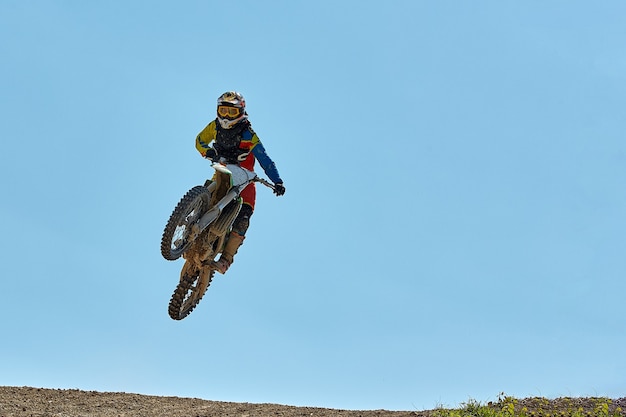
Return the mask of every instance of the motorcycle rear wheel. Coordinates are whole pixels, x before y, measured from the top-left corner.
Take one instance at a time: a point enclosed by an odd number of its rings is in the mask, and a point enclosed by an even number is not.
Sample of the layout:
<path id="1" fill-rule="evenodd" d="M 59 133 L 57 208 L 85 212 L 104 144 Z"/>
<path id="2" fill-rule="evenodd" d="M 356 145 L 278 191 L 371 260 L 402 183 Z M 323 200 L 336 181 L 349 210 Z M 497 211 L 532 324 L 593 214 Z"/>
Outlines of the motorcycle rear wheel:
<path id="1" fill-rule="evenodd" d="M 176 260 L 188 249 L 193 242 L 189 238 L 193 226 L 208 209 L 211 198 L 211 193 L 206 187 L 200 186 L 196 186 L 187 192 L 179 202 L 172 213 L 167 223 L 162 236 L 161 245 L 161 252 L 163 257 L 167 260 Z"/>
<path id="2" fill-rule="evenodd" d="M 198 304 L 206 292 L 211 282 L 215 272 L 213 269 L 204 268 L 200 270 L 194 267 L 189 267 L 187 271 L 183 268 L 184 273 L 182 274 L 181 279 L 172 296 L 168 308 L 168 314 L 174 320 L 182 320 L 190 314 Z"/>

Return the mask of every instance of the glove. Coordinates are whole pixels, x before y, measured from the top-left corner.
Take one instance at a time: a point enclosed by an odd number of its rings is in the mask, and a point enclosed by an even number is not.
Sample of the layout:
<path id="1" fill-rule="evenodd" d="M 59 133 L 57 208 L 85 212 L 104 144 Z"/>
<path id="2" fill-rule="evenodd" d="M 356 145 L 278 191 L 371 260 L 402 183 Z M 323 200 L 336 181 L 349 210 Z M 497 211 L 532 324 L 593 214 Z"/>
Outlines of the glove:
<path id="1" fill-rule="evenodd" d="M 274 185 L 274 193 L 278 196 L 283 196 L 286 190 L 283 184 L 282 183 L 278 183 Z"/>
<path id="2" fill-rule="evenodd" d="M 205 158 L 212 160 L 215 160 L 217 156 L 217 153 L 215 149 L 211 147 L 207 149 L 205 154 Z"/>

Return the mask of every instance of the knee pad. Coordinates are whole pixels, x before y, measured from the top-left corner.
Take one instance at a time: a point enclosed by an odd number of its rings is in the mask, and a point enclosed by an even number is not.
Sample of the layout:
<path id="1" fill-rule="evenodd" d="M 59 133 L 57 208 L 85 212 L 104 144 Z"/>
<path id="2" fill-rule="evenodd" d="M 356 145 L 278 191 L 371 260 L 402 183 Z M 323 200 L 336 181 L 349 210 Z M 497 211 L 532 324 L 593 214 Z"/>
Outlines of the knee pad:
<path id="1" fill-rule="evenodd" d="M 253 210 L 251 206 L 247 204 L 244 204 L 241 209 L 238 215 L 233 224 L 232 231 L 242 236 L 244 236 L 249 226 L 250 218 L 252 216 Z"/>

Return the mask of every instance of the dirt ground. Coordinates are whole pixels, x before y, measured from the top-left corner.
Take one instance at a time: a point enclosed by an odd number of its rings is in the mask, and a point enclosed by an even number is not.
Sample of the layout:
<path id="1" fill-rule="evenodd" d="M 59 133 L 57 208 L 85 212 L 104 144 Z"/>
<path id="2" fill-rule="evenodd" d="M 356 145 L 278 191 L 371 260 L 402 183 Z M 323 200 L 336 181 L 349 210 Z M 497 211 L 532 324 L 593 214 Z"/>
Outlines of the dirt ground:
<path id="1" fill-rule="evenodd" d="M 218 402 L 191 398 L 163 397 L 123 393 L 106 393 L 89 391 L 50 389 L 23 387 L 0 387 L 0 417 L 163 417 L 399 417 L 403 416 L 424 417 L 432 417 L 433 411 L 392 411 L 380 410 L 360 411 L 288 406 L 283 405 Z M 539 410 L 558 416 L 560 411 L 564 411 L 581 408 L 588 412 L 589 416 L 598 415 L 598 399 L 590 398 L 567 398 L 550 400 L 535 398 L 519 399 L 516 407 L 527 407 L 528 411 Z M 626 411 L 626 397 L 611 401 L 610 410 L 612 412 L 618 407 Z M 625 412 L 619 414 L 626 416 Z"/>
<path id="2" fill-rule="evenodd" d="M 106 393 L 89 391 L 48 389 L 24 387 L 0 387 L 0 417 L 151 417 L 329 417 L 333 416 L 344 417 L 378 417 L 425 416 L 429 415 L 417 412 L 367 411 L 352 411 L 307 407 L 296 407 L 280 405 L 220 402 L 189 398 L 151 396 L 125 393 Z"/>

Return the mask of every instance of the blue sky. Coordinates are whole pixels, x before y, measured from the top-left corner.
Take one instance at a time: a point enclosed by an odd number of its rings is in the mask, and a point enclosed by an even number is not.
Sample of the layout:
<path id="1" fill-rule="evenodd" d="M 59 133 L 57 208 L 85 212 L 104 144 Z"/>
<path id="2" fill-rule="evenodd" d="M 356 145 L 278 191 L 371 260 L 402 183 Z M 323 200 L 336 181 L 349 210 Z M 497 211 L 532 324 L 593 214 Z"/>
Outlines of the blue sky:
<path id="1" fill-rule="evenodd" d="M 340 408 L 412 410 L 457 405 L 469 399 L 494 400 L 501 391 L 514 396 L 624 396 L 625 379 L 626 171 L 626 5 L 619 1 L 254 1 L 4 1 L 0 2 L 1 207 L 0 318 L 0 385 L 81 389 Z M 232 88 L 245 94 L 252 124 L 283 176 L 288 193 L 279 199 L 259 187 L 257 207 L 246 241 L 227 276 L 216 278 L 199 307 L 182 323 L 169 319 L 166 308 L 183 263 L 162 260 L 159 239 L 171 210 L 186 191 L 212 174 L 193 146 L 196 134 L 214 117 L 216 96 Z"/>

